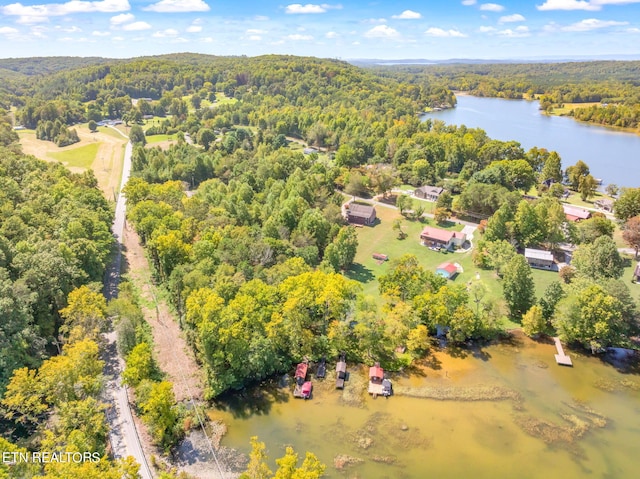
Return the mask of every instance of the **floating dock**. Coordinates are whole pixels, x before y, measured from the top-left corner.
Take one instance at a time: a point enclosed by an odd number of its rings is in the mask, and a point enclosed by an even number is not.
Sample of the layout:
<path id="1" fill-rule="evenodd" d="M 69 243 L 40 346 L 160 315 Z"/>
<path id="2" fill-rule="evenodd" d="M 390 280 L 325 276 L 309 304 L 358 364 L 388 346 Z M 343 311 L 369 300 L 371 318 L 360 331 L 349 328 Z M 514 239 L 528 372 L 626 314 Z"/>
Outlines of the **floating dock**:
<path id="1" fill-rule="evenodd" d="M 559 337 L 553 337 L 558 354 L 555 355 L 556 364 L 573 367 L 571 358 L 565 354 L 561 343 Z"/>
<path id="2" fill-rule="evenodd" d="M 346 354 L 342 353 L 336 366 L 336 389 L 343 389 L 346 378 Z"/>

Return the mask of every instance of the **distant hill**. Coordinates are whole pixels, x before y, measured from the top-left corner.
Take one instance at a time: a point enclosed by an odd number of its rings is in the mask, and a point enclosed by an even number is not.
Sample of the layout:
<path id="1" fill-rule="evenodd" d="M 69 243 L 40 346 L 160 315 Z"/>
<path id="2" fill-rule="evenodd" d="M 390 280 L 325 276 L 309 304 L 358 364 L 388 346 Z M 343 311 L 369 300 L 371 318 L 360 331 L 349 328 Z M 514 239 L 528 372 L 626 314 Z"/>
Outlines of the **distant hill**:
<path id="1" fill-rule="evenodd" d="M 64 70 L 72 70 L 84 67 L 109 63 L 111 64 L 122 60 L 97 57 L 71 57 L 62 56 L 58 57 L 44 57 L 14 58 L 0 59 L 0 69 L 8 70 L 28 76 L 49 74 Z"/>

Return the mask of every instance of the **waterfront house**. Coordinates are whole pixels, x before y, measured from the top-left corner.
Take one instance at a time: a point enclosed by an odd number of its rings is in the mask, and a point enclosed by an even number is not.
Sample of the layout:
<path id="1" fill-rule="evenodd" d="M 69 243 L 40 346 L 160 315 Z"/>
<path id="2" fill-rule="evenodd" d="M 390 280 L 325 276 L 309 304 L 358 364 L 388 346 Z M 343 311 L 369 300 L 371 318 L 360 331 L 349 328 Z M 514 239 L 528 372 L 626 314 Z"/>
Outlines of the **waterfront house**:
<path id="1" fill-rule="evenodd" d="M 442 187 L 432 186 L 426 185 L 418 188 L 414 191 L 414 195 L 418 198 L 420 198 L 435 202 L 437 200 L 444 190 Z"/>
<path id="2" fill-rule="evenodd" d="M 604 198 L 606 199 L 601 199 L 597 200 L 594 202 L 594 206 L 599 209 L 606 212 L 613 212 L 614 203 L 615 202 L 611 199 Z"/>
<path id="3" fill-rule="evenodd" d="M 452 249 L 455 247 L 461 247 L 466 240 L 466 234 L 460 232 L 445 230 L 438 228 L 426 226 L 420 234 L 421 243 L 426 246 L 433 247 L 439 247 L 447 249 Z"/>
<path id="4" fill-rule="evenodd" d="M 344 206 L 346 219 L 350 223 L 365 225 L 372 225 L 376 218 L 376 211 L 374 206 L 352 202 Z"/>
<path id="5" fill-rule="evenodd" d="M 574 222 L 578 222 L 587 219 L 591 218 L 591 212 L 582 208 L 577 207 L 563 204 L 563 209 L 567 220 Z"/>
<path id="6" fill-rule="evenodd" d="M 528 248 L 526 248 L 524 254 L 525 257 L 529 265 L 533 268 L 551 270 L 554 264 L 554 259 L 553 255 L 550 251 Z"/>

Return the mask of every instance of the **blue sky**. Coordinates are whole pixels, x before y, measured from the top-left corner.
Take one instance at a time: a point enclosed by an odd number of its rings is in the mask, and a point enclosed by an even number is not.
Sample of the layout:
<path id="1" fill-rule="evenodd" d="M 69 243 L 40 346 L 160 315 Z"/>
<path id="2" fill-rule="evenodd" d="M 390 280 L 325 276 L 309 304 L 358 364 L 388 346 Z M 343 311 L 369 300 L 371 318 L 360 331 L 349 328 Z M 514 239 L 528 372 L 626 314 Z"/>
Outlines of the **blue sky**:
<path id="1" fill-rule="evenodd" d="M 565 56 L 640 54 L 640 0 L 529 0 L 485 2 L 477 0 L 367 1 L 344 0 L 328 3 L 293 3 L 268 0 L 102 0 L 90 1 L 0 0 L 0 57 L 63 55 L 126 57 L 188 51 L 222 55 L 254 55 L 280 53 L 349 59 L 358 58 L 398 59 L 403 58 L 447 59 L 452 58 L 506 59 Z"/>

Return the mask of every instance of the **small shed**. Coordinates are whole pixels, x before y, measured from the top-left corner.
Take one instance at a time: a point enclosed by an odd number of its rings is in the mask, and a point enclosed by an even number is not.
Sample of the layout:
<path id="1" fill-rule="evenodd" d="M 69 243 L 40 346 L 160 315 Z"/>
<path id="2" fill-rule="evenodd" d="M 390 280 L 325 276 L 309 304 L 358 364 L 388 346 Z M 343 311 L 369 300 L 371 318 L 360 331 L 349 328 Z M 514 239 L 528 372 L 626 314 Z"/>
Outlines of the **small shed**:
<path id="1" fill-rule="evenodd" d="M 392 384 L 390 380 L 388 379 L 383 379 L 382 384 L 382 395 L 386 397 L 392 395 Z"/>
<path id="2" fill-rule="evenodd" d="M 550 251 L 528 248 L 526 248 L 524 254 L 525 257 L 529 265 L 533 268 L 551 270 L 554 265 L 554 259 L 553 255 Z"/>
<path id="3" fill-rule="evenodd" d="M 320 379 L 325 377 L 326 373 L 326 358 L 323 357 L 319 363 L 317 368 L 316 377 Z"/>
<path id="4" fill-rule="evenodd" d="M 374 383 L 381 384 L 383 379 L 384 379 L 384 370 L 380 366 L 378 362 L 374 366 L 370 367 L 369 375 L 370 381 Z"/>
<path id="5" fill-rule="evenodd" d="M 437 267 L 436 272 L 439 275 L 447 279 L 453 279 L 458 273 L 458 269 L 456 265 L 452 263 L 448 262 L 444 262 Z"/>
<path id="6" fill-rule="evenodd" d="M 636 267 L 634 271 L 632 279 L 636 282 L 640 282 L 640 262 L 639 262 Z"/>

